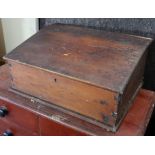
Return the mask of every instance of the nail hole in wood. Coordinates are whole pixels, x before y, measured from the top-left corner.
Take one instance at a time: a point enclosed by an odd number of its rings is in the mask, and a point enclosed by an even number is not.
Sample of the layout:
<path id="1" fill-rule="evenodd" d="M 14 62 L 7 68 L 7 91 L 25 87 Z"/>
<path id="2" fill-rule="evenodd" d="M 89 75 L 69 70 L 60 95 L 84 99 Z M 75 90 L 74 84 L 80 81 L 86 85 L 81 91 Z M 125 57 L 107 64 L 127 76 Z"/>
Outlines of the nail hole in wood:
<path id="1" fill-rule="evenodd" d="M 101 100 L 100 103 L 100 104 L 107 105 L 108 104 L 105 100 Z"/>

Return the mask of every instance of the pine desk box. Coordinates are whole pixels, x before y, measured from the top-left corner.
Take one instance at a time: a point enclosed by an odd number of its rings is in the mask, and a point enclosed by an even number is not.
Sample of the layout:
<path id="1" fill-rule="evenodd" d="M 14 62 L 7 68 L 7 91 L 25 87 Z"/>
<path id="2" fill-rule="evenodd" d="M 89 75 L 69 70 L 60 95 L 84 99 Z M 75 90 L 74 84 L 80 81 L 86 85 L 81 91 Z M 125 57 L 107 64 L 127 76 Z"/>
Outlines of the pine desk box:
<path id="1" fill-rule="evenodd" d="M 137 92 L 141 86 L 147 52 L 147 48 L 152 40 L 148 38 L 118 33 L 104 31 L 75 26 L 63 25 L 56 24 L 43 29 L 20 45 L 4 58 L 9 62 L 12 79 L 12 84 L 11 89 L 32 96 L 64 110 L 69 113 L 77 116 L 86 121 L 90 122 L 107 129 L 115 132 L 128 110 Z"/>

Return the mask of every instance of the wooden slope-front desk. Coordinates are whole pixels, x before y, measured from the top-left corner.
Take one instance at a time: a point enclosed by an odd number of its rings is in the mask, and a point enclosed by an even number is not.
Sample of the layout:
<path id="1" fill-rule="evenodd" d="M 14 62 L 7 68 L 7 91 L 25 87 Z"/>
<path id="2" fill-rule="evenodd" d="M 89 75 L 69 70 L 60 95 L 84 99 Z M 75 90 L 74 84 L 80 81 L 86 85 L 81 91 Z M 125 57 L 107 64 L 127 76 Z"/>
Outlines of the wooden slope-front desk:
<path id="1" fill-rule="evenodd" d="M 59 135 L 107 135 L 144 135 L 146 129 L 148 124 L 154 107 L 154 103 L 155 99 L 154 96 L 154 92 L 149 91 L 147 90 L 141 89 L 133 104 L 125 118 L 116 133 L 109 132 L 101 128 L 86 122 L 85 122 L 78 118 L 64 113 L 62 109 L 59 110 L 50 104 L 38 101 L 32 97 L 33 98 L 27 98 L 23 96 L 14 93 L 9 90 L 10 82 L 10 78 L 7 65 L 3 65 L 0 69 L 0 116 L 1 114 L 0 121 L 0 135 Z"/>

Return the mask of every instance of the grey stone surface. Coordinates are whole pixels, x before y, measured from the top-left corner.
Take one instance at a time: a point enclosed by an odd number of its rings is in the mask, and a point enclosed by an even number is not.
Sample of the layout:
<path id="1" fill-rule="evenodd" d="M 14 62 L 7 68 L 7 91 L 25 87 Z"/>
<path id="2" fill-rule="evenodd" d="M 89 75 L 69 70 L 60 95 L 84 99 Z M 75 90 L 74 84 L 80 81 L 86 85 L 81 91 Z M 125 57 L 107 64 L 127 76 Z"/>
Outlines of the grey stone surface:
<path id="1" fill-rule="evenodd" d="M 42 27 L 45 26 L 57 23 L 67 24 L 80 25 L 87 27 L 97 28 L 98 29 L 102 29 L 110 31 L 117 31 L 131 34 L 135 34 L 150 37 L 155 37 L 155 19 L 151 19 L 135 18 L 124 19 L 116 18 L 108 19 L 110 18 L 47 18 L 44 20 L 44 24 L 43 22 Z"/>

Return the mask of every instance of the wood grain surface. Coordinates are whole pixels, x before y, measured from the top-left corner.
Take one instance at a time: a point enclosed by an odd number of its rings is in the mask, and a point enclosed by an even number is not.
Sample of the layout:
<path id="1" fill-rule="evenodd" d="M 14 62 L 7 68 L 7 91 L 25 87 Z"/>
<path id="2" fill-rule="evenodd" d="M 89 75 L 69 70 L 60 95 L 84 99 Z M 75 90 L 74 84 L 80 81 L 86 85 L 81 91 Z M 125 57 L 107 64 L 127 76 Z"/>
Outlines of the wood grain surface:
<path id="1" fill-rule="evenodd" d="M 19 91 L 64 108 L 76 113 L 82 116 L 86 120 L 94 121 L 95 124 L 108 128 L 112 131 L 116 131 L 119 125 L 123 119 L 132 103 L 133 100 L 140 87 L 142 82 L 146 57 L 147 53 L 147 49 L 152 40 L 148 38 L 123 34 L 119 33 L 114 33 L 74 26 L 66 25 L 53 25 L 40 31 L 7 55 L 4 57 L 10 65 L 10 67 L 12 78 L 12 88 Z"/>
<path id="2" fill-rule="evenodd" d="M 102 128 L 82 120 L 77 117 L 67 114 L 56 108 L 47 103 L 43 103 L 38 100 L 34 100 L 34 98 L 26 98 L 9 91 L 10 81 L 11 80 L 9 72 L 8 67 L 7 65 L 3 65 L 0 69 L 0 99 L 2 103 L 7 102 L 11 105 L 24 110 L 27 114 L 26 110 L 27 111 L 31 113 L 35 113 L 39 118 L 38 128 L 39 131 L 42 130 L 42 134 L 45 135 L 73 135 L 75 134 L 72 132 L 67 132 L 67 129 L 70 128 L 69 130 L 76 131 L 75 135 L 108 135 L 112 136 L 119 135 L 123 136 L 124 135 L 133 135 L 131 136 L 140 135 L 144 135 L 146 129 L 152 113 L 152 111 L 154 107 L 155 99 L 154 92 L 142 89 L 141 89 L 136 98 L 133 104 L 122 123 L 121 124 L 117 132 L 115 133 L 109 132 Z M 0 124 L 0 131 L 3 126 L 3 131 L 8 128 L 10 128 L 14 126 L 10 123 L 9 127 L 4 128 L 3 123 L 5 122 L 1 123 Z M 40 123 L 45 123 L 44 127 L 49 129 L 45 131 L 43 126 L 41 130 L 40 128 Z M 26 135 L 32 135 L 32 133 L 28 130 L 24 130 Z M 23 128 L 21 130 L 18 135 L 24 135 Z M 15 123 L 20 124 L 22 124 L 22 122 L 15 121 Z M 59 119 L 53 119 L 54 117 L 52 116 L 58 116 L 54 118 L 61 118 Z M 58 128 L 58 133 L 56 133 L 56 128 Z M 20 130 L 20 129 L 21 128 L 17 127 L 15 127 L 19 129 L 17 130 L 16 131 Z M 55 128 L 53 127 L 55 123 L 56 123 Z M 14 122 L 14 119 L 12 119 L 12 122 Z M 44 119 L 48 121 L 44 122 Z M 30 120 L 26 120 L 30 122 L 32 121 Z M 22 119 L 18 120 L 22 121 Z M 79 132 L 79 134 L 76 133 Z M 60 116 L 62 117 L 57 117 Z M 30 129 L 32 128 L 27 128 Z"/>
<path id="3" fill-rule="evenodd" d="M 61 74 L 61 75 L 76 79 L 118 92 L 123 91 L 126 84 L 139 60 L 150 43 L 153 39 L 123 34 L 119 33 L 115 33 L 98 30 L 91 29 L 75 26 L 56 25 L 52 25 L 43 29 L 19 46 L 6 56 L 5 58 L 14 60 L 22 63 L 31 65 Z"/>

